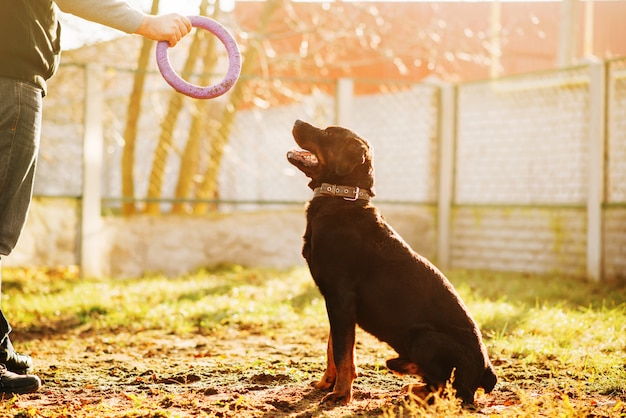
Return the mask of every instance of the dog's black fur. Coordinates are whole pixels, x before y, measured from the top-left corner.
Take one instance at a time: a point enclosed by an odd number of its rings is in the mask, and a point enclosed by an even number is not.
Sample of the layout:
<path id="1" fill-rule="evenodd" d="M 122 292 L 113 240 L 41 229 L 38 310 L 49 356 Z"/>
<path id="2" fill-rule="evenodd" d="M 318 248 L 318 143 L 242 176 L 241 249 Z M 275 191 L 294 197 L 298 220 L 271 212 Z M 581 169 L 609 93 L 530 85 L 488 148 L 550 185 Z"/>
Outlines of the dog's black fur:
<path id="1" fill-rule="evenodd" d="M 325 299 L 330 325 L 327 371 L 316 387 L 333 391 L 324 398 L 325 402 L 348 403 L 352 396 L 352 383 L 357 374 L 354 353 L 356 325 L 387 343 L 398 352 L 398 357 L 387 361 L 387 366 L 394 371 L 420 375 L 428 391 L 440 390 L 451 378 L 457 395 L 466 403 L 473 403 L 475 391 L 480 387 L 490 393 L 497 380 L 477 325 L 452 285 L 436 267 L 413 250 L 383 219 L 380 213 L 367 199 L 350 200 L 316 194 L 307 207 L 307 222 L 302 253 L 307 262 L 313 278 Z M 324 183 L 356 187 L 374 197 L 372 151 L 367 141 L 352 131 L 338 126 L 320 129 L 298 119 L 293 126 L 293 137 L 301 149 L 289 151 L 287 160 L 310 178 L 309 188 L 316 189 Z"/>

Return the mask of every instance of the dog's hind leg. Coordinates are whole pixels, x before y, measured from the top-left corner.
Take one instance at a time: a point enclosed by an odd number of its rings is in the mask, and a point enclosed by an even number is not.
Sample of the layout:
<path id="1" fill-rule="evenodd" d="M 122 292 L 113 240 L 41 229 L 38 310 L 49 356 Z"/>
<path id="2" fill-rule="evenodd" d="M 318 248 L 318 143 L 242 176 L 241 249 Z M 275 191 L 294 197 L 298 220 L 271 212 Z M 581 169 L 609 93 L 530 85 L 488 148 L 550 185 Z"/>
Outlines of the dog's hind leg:
<path id="1" fill-rule="evenodd" d="M 415 375 L 421 377 L 423 381 L 424 373 L 417 364 L 405 358 L 399 357 L 395 358 L 389 359 L 386 362 L 387 367 L 394 372 L 403 375 Z M 431 394 L 441 389 L 440 387 L 433 387 L 423 382 L 414 383 L 407 385 L 402 388 L 402 393 L 409 393 L 420 398 L 425 400 L 428 399 Z"/>
<path id="2" fill-rule="evenodd" d="M 480 352 L 475 356 L 470 348 L 460 343 L 453 338 L 445 334 L 434 331 L 421 333 L 415 336 L 411 346 L 410 357 L 415 364 L 419 364 L 420 374 L 427 385 L 433 388 L 444 388 L 447 382 L 451 381 L 457 397 L 462 399 L 465 403 L 472 404 L 474 400 L 474 394 L 484 367 L 481 361 Z"/>
<path id="3" fill-rule="evenodd" d="M 398 373 L 403 375 L 407 374 L 412 375 L 420 375 L 421 373 L 418 365 L 416 363 L 404 358 L 399 357 L 395 358 L 389 359 L 386 362 L 387 367 L 391 370 Z"/>
<path id="4" fill-rule="evenodd" d="M 484 389 L 486 393 L 490 393 L 496 385 L 497 381 L 497 377 L 494 370 L 493 371 L 493 367 L 490 363 L 484 370 L 480 383 L 480 386 Z"/>

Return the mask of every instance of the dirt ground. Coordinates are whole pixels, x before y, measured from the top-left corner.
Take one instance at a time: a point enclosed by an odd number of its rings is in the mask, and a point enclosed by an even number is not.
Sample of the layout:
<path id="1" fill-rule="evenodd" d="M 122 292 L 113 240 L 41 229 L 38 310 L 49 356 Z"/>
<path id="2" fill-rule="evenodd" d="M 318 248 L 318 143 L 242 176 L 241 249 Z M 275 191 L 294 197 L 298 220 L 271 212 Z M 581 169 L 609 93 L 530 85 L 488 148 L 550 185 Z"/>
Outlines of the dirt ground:
<path id="1" fill-rule="evenodd" d="M 316 336 L 307 335 L 305 345 L 298 335 L 257 335 L 253 332 L 229 331 L 220 335 L 180 337 L 152 331 L 136 334 L 94 335 L 90 332 L 72 335 L 59 339 L 31 340 L 29 346 L 37 367 L 36 373 L 42 378 L 43 386 L 39 393 L 15 397 L 7 416 L 129 416 L 210 416 L 223 417 L 344 416 L 352 414 L 378 414 L 397 394 L 403 384 L 401 378 L 366 368 L 360 370 L 361 376 L 355 387 L 355 400 L 351 406 L 327 409 L 320 406 L 319 402 L 324 394 L 310 387 L 310 382 L 323 373 L 325 336 L 320 335 L 314 348 L 309 342 Z M 378 356 L 373 351 L 368 356 Z"/>
<path id="2" fill-rule="evenodd" d="M 322 376 L 325 365 L 325 331 L 321 326 L 298 335 L 275 332 L 248 330 L 228 330 L 209 336 L 195 335 L 184 337 L 163 334 L 160 330 L 135 333 L 97 334 L 89 330 L 74 330 L 61 337 L 48 336 L 42 337 L 26 336 L 26 346 L 36 361 L 36 373 L 42 378 L 43 386 L 39 392 L 5 399 L 0 412 L 3 417 L 181 417 L 313 417 L 394 416 L 407 399 L 400 391 L 404 385 L 415 382 L 413 378 L 393 375 L 384 367 L 384 360 L 393 353 L 365 333 L 358 332 L 357 359 L 360 375 L 355 382 L 353 402 L 348 406 L 329 407 L 319 404 L 324 394 L 311 387 L 310 383 Z M 519 402 L 503 381 L 492 394 L 477 393 L 475 410 L 467 412 L 479 416 L 498 415 Z M 605 401 L 577 399 L 587 406 L 593 401 L 598 408 L 598 416 L 609 416 L 615 402 L 609 399 Z M 19 333 L 15 339 L 19 348 Z"/>

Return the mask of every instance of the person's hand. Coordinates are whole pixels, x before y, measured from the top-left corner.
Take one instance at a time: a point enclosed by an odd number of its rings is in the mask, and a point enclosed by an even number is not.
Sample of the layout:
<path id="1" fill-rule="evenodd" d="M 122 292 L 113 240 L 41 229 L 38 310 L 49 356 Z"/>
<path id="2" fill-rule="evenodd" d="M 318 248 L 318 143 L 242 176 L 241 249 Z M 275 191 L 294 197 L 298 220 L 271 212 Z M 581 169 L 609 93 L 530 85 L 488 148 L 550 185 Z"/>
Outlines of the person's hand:
<path id="1" fill-rule="evenodd" d="M 192 27 L 190 20 L 187 17 L 176 14 L 168 14 L 164 15 L 145 15 L 140 25 L 135 33 L 156 41 L 167 41 L 171 47 L 175 46 L 177 42 L 191 31 Z"/>

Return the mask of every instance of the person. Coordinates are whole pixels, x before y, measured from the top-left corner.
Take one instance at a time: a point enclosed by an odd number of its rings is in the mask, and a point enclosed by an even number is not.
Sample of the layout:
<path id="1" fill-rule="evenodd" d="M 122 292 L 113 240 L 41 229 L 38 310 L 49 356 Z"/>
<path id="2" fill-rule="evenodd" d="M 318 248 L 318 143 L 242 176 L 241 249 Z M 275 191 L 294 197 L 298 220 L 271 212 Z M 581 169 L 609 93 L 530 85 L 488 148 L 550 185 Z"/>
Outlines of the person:
<path id="1" fill-rule="evenodd" d="M 177 14 L 149 15 L 135 9 L 124 0 L 0 0 L 0 115 L 0 259 L 9 255 L 15 246 L 22 231 L 30 206 L 39 145 L 42 114 L 42 101 L 47 92 L 46 80 L 54 75 L 60 60 L 60 24 L 57 18 L 57 8 L 70 14 L 129 33 L 134 33 L 156 41 L 168 41 L 172 47 L 191 30 L 192 26 L 188 18 Z M 31 357 L 16 352 L 9 337 L 11 328 L 4 314 L 0 308 L 0 394 L 30 393 L 39 389 L 41 382 L 38 376 L 32 374 L 33 364 Z"/>

